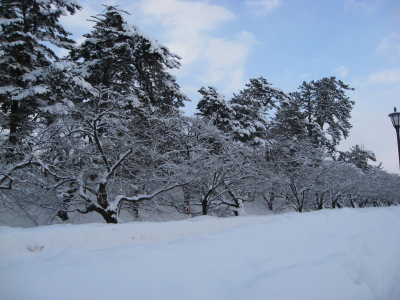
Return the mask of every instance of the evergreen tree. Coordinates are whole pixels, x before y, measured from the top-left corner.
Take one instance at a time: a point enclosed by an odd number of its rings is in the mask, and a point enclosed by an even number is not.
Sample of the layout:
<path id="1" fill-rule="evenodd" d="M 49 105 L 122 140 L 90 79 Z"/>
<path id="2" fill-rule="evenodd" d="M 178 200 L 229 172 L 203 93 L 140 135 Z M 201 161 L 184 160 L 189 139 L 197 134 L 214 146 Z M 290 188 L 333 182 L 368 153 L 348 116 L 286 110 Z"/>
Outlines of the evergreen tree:
<path id="1" fill-rule="evenodd" d="M 39 109 L 58 102 L 56 95 L 57 91 L 53 88 L 63 86 L 61 82 L 55 83 L 49 75 L 52 71 L 61 72 L 66 70 L 66 66 L 61 63 L 55 53 L 42 42 L 49 42 L 56 46 L 64 48 L 71 49 L 74 42 L 68 38 L 69 33 L 58 23 L 59 17 L 67 12 L 73 14 L 81 7 L 74 1 L 48 0 L 50 1 L 20 0 L 15 1 L 7 0 L 2 0 L 0 7 L 0 102 L 2 115 L 0 127 L 9 131 L 7 139 L 13 145 L 17 144 L 25 135 L 34 130 L 35 126 L 31 121 L 38 120 Z"/>
<path id="2" fill-rule="evenodd" d="M 234 111 L 232 126 L 232 130 L 234 133 L 237 140 L 256 145 L 267 143 L 269 122 L 268 119 L 268 113 L 271 109 L 276 107 L 277 102 L 287 101 L 288 97 L 285 93 L 280 90 L 275 88 L 262 77 L 255 79 L 250 79 L 250 83 L 246 84 L 246 88 L 233 97 L 229 103 Z"/>
<path id="3" fill-rule="evenodd" d="M 313 139 L 315 144 L 325 148 L 332 154 L 336 151 L 336 147 L 342 138 L 347 138 L 350 130 L 352 126 L 349 121 L 354 103 L 345 93 L 348 90 L 355 90 L 334 77 L 326 77 L 317 81 L 312 81 L 309 83 L 304 82 L 299 88 L 300 91 L 292 94 L 292 97 L 296 98 L 300 105 L 301 111 L 305 113 L 306 121 L 306 125 L 309 137 Z"/>
<path id="4" fill-rule="evenodd" d="M 366 173 L 367 172 L 372 168 L 374 167 L 369 164 L 368 165 L 369 160 L 376 162 L 376 158 L 374 152 L 370 150 L 365 149 L 364 145 L 358 146 L 360 145 L 356 145 L 352 147 L 349 150 L 344 152 L 340 151 L 339 154 L 338 161 L 342 161 L 353 164 Z"/>
<path id="5" fill-rule="evenodd" d="M 217 126 L 217 128 L 223 131 L 229 130 L 229 124 L 232 119 L 234 112 L 233 110 L 225 100 L 225 96 L 217 91 L 216 87 L 210 86 L 208 88 L 202 87 L 198 92 L 204 96 L 198 101 L 197 110 L 199 111 L 198 115 L 210 121 L 211 121 L 212 125 Z"/>
<path id="6" fill-rule="evenodd" d="M 307 129 L 306 124 L 305 113 L 301 111 L 300 104 L 296 98 L 290 97 L 290 100 L 282 103 L 277 109 L 274 117 L 272 123 L 272 130 L 274 138 L 285 139 L 303 139 L 307 137 Z"/>
<path id="7" fill-rule="evenodd" d="M 180 67 L 179 57 L 171 52 L 167 48 L 148 36 L 137 27 L 129 24 L 123 19 L 122 13 L 127 13 L 110 6 L 106 6 L 105 13 L 91 18 L 96 23 L 92 32 L 85 35 L 86 39 L 76 50 L 71 51 L 71 58 L 78 63 L 77 73 L 83 77 L 102 94 L 101 99 L 106 102 L 110 99 L 117 97 L 124 101 L 127 108 L 138 109 L 145 109 L 147 113 L 158 111 L 165 113 L 174 111 L 178 108 L 184 106 L 183 101 L 189 100 L 180 90 L 175 78 L 165 70 Z"/>

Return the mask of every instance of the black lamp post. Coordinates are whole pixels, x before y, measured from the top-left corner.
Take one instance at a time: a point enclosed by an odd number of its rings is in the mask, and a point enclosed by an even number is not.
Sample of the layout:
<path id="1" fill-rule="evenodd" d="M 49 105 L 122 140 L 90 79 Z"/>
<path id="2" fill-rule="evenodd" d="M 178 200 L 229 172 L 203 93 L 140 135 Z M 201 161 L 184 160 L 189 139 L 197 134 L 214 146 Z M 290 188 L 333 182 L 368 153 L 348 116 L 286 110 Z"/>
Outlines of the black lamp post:
<path id="1" fill-rule="evenodd" d="M 400 132 L 399 134 L 400 128 L 400 112 L 397 112 L 396 106 L 394 109 L 394 112 L 388 115 L 391 119 L 393 125 L 396 131 L 397 141 L 398 147 L 399 163 L 399 167 L 400 165 Z"/>

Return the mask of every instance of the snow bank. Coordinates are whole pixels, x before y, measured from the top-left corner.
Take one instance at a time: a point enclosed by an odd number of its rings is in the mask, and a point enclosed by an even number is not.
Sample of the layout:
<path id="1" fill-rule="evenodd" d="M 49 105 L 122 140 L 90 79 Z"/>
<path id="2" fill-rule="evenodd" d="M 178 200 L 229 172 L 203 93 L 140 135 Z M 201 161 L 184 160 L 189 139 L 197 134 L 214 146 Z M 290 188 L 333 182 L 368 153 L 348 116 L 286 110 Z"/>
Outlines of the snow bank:
<path id="1" fill-rule="evenodd" d="M 24 229 L 20 228 L 0 227 L 0 258 L 5 258 L 17 261 L 32 258 L 32 252 L 42 252 L 42 254 L 49 252 L 56 253 L 63 250 L 71 248 L 78 248 L 92 250 L 102 248 L 108 248 L 134 244 L 153 243 L 166 242 L 201 233 L 205 234 L 209 234 L 238 226 L 243 224 L 260 223 L 276 218 L 275 214 L 268 216 L 254 216 L 230 218 L 219 218 L 207 216 L 197 217 L 190 220 L 173 221 L 165 222 L 136 222 L 121 224 L 95 224 L 73 225 L 69 224 L 45 226 L 29 228 Z"/>
<path id="2" fill-rule="evenodd" d="M 0 283 L 1 299 L 133 299 L 299 299 L 313 300 L 336 299 L 364 300 L 373 299 L 400 299 L 400 207 L 328 210 L 300 214 L 296 213 L 259 217 L 240 217 L 221 219 L 206 217 L 190 220 L 159 223 L 130 223 L 118 225 L 57 225 L 25 229 L 2 227 L 0 231 Z"/>

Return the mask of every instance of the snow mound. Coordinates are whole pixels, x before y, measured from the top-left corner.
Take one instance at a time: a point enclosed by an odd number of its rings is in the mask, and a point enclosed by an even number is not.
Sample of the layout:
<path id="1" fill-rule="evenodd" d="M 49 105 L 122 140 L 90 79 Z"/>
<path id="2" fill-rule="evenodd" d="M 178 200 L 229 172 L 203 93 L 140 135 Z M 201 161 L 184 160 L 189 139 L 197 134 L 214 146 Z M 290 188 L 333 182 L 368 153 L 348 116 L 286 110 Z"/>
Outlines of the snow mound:
<path id="1" fill-rule="evenodd" d="M 156 223 L 152 222 L 111 225 L 90 224 L 84 225 L 56 225 L 25 229 L 4 227 L 0 228 L 0 281 L 1 299 L 121 299 L 297 299 L 337 300 L 400 299 L 400 207 L 379 208 L 326 210 L 300 214 L 296 213 L 268 216 L 224 218 L 201 217 L 190 220 Z"/>

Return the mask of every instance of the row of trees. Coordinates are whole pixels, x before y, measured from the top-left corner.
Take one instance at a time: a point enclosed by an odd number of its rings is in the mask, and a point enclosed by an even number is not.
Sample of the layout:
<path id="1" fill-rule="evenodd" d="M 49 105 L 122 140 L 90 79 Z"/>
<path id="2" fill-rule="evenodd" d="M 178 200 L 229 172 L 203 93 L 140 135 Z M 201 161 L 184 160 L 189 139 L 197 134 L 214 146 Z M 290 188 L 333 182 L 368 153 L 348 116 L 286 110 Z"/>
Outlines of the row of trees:
<path id="1" fill-rule="evenodd" d="M 246 202 L 263 204 L 273 211 L 291 208 L 299 212 L 327 207 L 390 205 L 399 202 L 399 178 L 369 164 L 376 156 L 359 145 L 346 152 L 336 151 L 340 140 L 348 136 L 351 125 L 349 121 L 353 103 L 344 93 L 352 88 L 333 77 L 302 84 L 296 92 L 288 94 L 274 87 L 263 78 L 251 79 L 244 89 L 228 101 L 213 87 L 201 87 L 197 117 L 185 117 L 179 109 L 188 100 L 168 70 L 180 67 L 179 57 L 140 30 L 122 19 L 125 12 L 107 5 L 103 14 L 91 18 L 95 25 L 81 45 L 75 45 L 58 21 L 61 15 L 74 12 L 81 7 L 74 1 L 51 0 L 44 2 L 33 0 L 15 1 L 3 0 L 0 9 L 0 93 L 1 115 L 0 186 L 2 209 L 29 220 L 35 225 L 61 220 L 65 221 L 75 214 L 99 213 L 107 223 L 117 223 L 121 213 L 130 213 L 134 219 L 145 213 L 154 214 L 171 210 L 186 213 L 187 205 L 192 205 L 194 214 L 238 215 Z M 69 49 L 68 57 L 58 58 L 48 45 Z"/>

